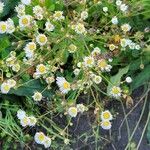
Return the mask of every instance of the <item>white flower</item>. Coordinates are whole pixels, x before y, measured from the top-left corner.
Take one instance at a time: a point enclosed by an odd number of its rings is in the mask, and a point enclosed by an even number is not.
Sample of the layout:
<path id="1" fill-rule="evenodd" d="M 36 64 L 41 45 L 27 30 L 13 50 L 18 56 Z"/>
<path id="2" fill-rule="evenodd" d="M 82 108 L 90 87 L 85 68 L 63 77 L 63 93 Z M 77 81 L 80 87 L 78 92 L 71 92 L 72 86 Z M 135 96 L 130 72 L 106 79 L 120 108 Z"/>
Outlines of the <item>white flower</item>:
<path id="1" fill-rule="evenodd" d="M 42 99 L 42 94 L 39 92 L 35 92 L 33 96 L 31 97 L 35 100 L 33 101 L 41 101 Z"/>
<path id="2" fill-rule="evenodd" d="M 34 55 L 34 51 L 36 48 L 36 44 L 33 42 L 29 42 L 25 47 L 25 49 L 24 47 L 25 53 L 27 58 L 32 58 Z"/>
<path id="3" fill-rule="evenodd" d="M 140 48 L 140 45 L 136 44 L 138 45 L 135 45 L 135 49 L 138 50 L 140 50 L 141 46 Z"/>
<path id="4" fill-rule="evenodd" d="M 121 96 L 121 92 L 122 92 L 121 88 L 116 86 L 113 86 L 110 92 L 111 95 L 115 98 L 119 98 Z"/>
<path id="5" fill-rule="evenodd" d="M 30 117 L 25 116 L 24 117 L 20 119 L 20 124 L 24 127 L 28 126 L 30 121 L 29 118 Z"/>
<path id="6" fill-rule="evenodd" d="M 117 6 L 119 6 L 123 3 L 122 2 L 121 0 L 117 0 L 116 3 Z"/>
<path id="7" fill-rule="evenodd" d="M 82 34 L 86 33 L 86 28 L 85 30 L 84 24 L 78 23 L 75 27 L 75 32 L 79 34 Z"/>
<path id="8" fill-rule="evenodd" d="M 55 11 L 54 15 L 53 16 L 54 20 L 64 20 L 65 17 L 63 15 L 63 11 Z"/>
<path id="9" fill-rule="evenodd" d="M 47 42 L 47 37 L 43 34 L 39 34 L 36 38 L 37 43 L 42 46 L 46 44 Z"/>
<path id="10" fill-rule="evenodd" d="M 79 75 L 80 71 L 81 70 L 77 68 L 73 71 L 76 76 Z"/>
<path id="11" fill-rule="evenodd" d="M 103 7 L 103 11 L 106 13 L 108 11 L 108 7 Z"/>
<path id="12" fill-rule="evenodd" d="M 7 31 L 6 32 L 10 34 L 14 32 L 15 30 L 15 26 L 13 20 L 9 18 L 6 22 L 7 24 Z"/>
<path id="13" fill-rule="evenodd" d="M 129 7 L 125 4 L 121 4 L 120 6 L 120 10 L 124 12 L 126 12 L 128 8 Z"/>
<path id="14" fill-rule="evenodd" d="M 67 80 L 63 77 L 57 77 L 56 80 L 57 85 L 58 85 L 60 90 L 63 94 L 67 94 L 71 89 L 70 87 L 70 83 L 66 81 Z"/>
<path id="15" fill-rule="evenodd" d="M 126 80 L 127 83 L 131 83 L 132 82 L 132 78 L 131 77 L 127 77 Z"/>
<path id="16" fill-rule="evenodd" d="M 107 111 L 104 111 L 101 113 L 101 117 L 102 121 L 108 120 L 109 121 L 113 119 L 112 117 L 112 113 L 111 115 L 110 111 L 106 110 Z"/>
<path id="17" fill-rule="evenodd" d="M 129 48 L 131 49 L 135 49 L 136 44 L 134 42 L 130 42 L 132 43 L 129 43 Z"/>
<path id="18" fill-rule="evenodd" d="M 112 129 L 111 128 L 112 126 L 110 121 L 106 120 L 101 122 L 101 127 L 106 130 Z"/>
<path id="19" fill-rule="evenodd" d="M 35 126 L 35 125 L 37 121 L 37 119 L 33 116 L 29 116 L 29 126 Z"/>
<path id="20" fill-rule="evenodd" d="M 20 17 L 25 15 L 25 5 L 23 4 L 19 4 L 19 5 L 15 7 L 15 11 L 17 12 L 17 15 L 20 19 Z"/>
<path id="21" fill-rule="evenodd" d="M 118 24 L 118 18 L 115 16 L 114 16 L 111 21 L 113 25 L 114 23 L 114 25 Z"/>
<path id="22" fill-rule="evenodd" d="M 70 53 L 74 53 L 77 49 L 77 48 L 74 44 L 70 44 L 68 48 L 68 50 Z"/>
<path id="23" fill-rule="evenodd" d="M 84 105 L 82 104 L 77 104 L 76 108 L 77 106 L 77 111 L 83 113 L 86 109 Z"/>
<path id="24" fill-rule="evenodd" d="M 26 116 L 26 112 L 20 109 L 17 111 L 17 118 L 21 120 L 22 119 Z"/>
<path id="25" fill-rule="evenodd" d="M 94 58 L 90 56 L 89 57 L 85 57 L 84 59 L 84 63 L 85 67 L 92 67 L 94 64 Z"/>
<path id="26" fill-rule="evenodd" d="M 26 5 L 30 5 L 31 4 L 31 0 L 21 0 L 22 3 Z"/>
<path id="27" fill-rule="evenodd" d="M 93 80 L 96 84 L 98 84 L 102 82 L 102 77 L 100 76 L 94 75 Z"/>
<path id="28" fill-rule="evenodd" d="M 122 31 L 126 33 L 127 32 L 131 30 L 131 26 L 128 24 L 123 24 L 121 27 L 122 30 L 124 30 Z"/>
<path id="29" fill-rule="evenodd" d="M 41 16 L 44 12 L 42 7 L 38 5 L 34 7 L 33 8 L 33 12 L 35 15 L 39 15 L 40 14 Z"/>
<path id="30" fill-rule="evenodd" d="M 77 112 L 78 112 L 76 107 L 70 107 L 68 110 L 68 114 L 72 117 L 76 117 L 77 116 Z"/>
<path id="31" fill-rule="evenodd" d="M 19 25 L 21 29 L 27 27 L 29 27 L 31 23 L 31 16 L 29 15 L 23 15 L 25 16 L 21 16 L 19 19 Z"/>
<path id="32" fill-rule="evenodd" d="M 0 34 L 6 33 L 7 29 L 7 23 L 3 21 L 1 21 L 0 24 Z"/>
<path id="33" fill-rule="evenodd" d="M 53 31 L 55 28 L 53 24 L 51 24 L 48 20 L 45 25 L 46 26 L 46 30 L 49 31 Z"/>
<path id="34" fill-rule="evenodd" d="M 109 44 L 109 49 L 112 51 L 116 49 L 116 46 L 113 44 Z"/>
<path id="35" fill-rule="evenodd" d="M 108 65 L 107 61 L 104 59 L 100 59 L 99 61 L 98 59 L 97 66 L 102 70 L 100 71 L 105 71 L 110 72 L 110 71 L 112 67 L 111 65 Z"/>
<path id="36" fill-rule="evenodd" d="M 0 2 L 0 13 L 2 13 L 4 8 L 4 3 L 2 2 Z"/>
<path id="37" fill-rule="evenodd" d="M 46 78 L 46 83 L 49 84 L 53 83 L 55 80 L 53 76 L 49 77 Z"/>
<path id="38" fill-rule="evenodd" d="M 39 144 L 44 144 L 45 140 L 46 140 L 46 137 L 44 133 L 42 132 L 37 132 L 34 137 L 35 142 Z"/>
<path id="39" fill-rule="evenodd" d="M 44 74 L 47 73 L 47 69 L 45 65 L 41 64 L 37 65 L 36 69 L 36 73 L 40 74 Z"/>
<path id="40" fill-rule="evenodd" d="M 88 17 L 88 12 L 86 11 L 82 11 L 81 14 L 81 19 L 86 20 Z"/>
<path id="41" fill-rule="evenodd" d="M 101 51 L 99 47 L 95 47 L 92 52 L 92 54 L 91 52 L 92 57 L 96 57 L 97 55 L 101 54 Z"/>
<path id="42" fill-rule="evenodd" d="M 10 86 L 11 88 L 15 86 L 16 85 L 16 81 L 13 79 L 8 79 L 7 82 Z"/>
<path id="43" fill-rule="evenodd" d="M 50 138 L 46 136 L 45 139 L 44 143 L 43 143 L 45 148 L 49 148 L 51 145 L 51 138 Z"/>
<path id="44" fill-rule="evenodd" d="M 12 66 L 12 70 L 15 72 L 18 72 L 20 69 L 20 65 L 17 63 Z"/>
<path id="45" fill-rule="evenodd" d="M 123 48 L 126 48 L 124 47 L 128 46 L 128 39 L 124 39 L 124 38 L 120 40 L 120 43 Z"/>
<path id="46" fill-rule="evenodd" d="M 1 84 L 1 91 L 3 94 L 7 94 L 9 91 L 11 87 L 8 83 L 5 82 Z"/>

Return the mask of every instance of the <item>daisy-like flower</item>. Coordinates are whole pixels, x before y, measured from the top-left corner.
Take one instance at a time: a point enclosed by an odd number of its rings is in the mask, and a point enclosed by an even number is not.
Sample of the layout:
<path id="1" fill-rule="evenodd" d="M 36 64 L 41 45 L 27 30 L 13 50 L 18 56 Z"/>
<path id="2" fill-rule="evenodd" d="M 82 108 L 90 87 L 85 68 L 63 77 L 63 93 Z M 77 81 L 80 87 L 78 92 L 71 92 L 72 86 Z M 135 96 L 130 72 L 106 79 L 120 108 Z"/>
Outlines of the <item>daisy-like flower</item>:
<path id="1" fill-rule="evenodd" d="M 122 91 L 120 87 L 115 86 L 113 87 L 112 88 L 110 93 L 114 98 L 118 98 L 122 95 L 121 94 Z"/>
<path id="2" fill-rule="evenodd" d="M 22 119 L 26 116 L 26 112 L 20 109 L 17 111 L 17 118 L 21 120 Z"/>
<path id="3" fill-rule="evenodd" d="M 35 15 L 39 14 L 43 14 L 44 12 L 43 8 L 41 6 L 37 5 L 38 6 L 33 7 L 33 12 Z"/>
<path id="4" fill-rule="evenodd" d="M 42 132 L 37 132 L 34 137 L 35 142 L 39 144 L 44 144 L 45 140 L 46 140 L 46 137 L 44 133 Z"/>
<path id="5" fill-rule="evenodd" d="M 108 7 L 103 7 L 103 10 L 105 13 L 108 12 Z"/>
<path id="6" fill-rule="evenodd" d="M 0 24 L 0 34 L 2 34 L 6 33 L 7 29 L 7 23 L 3 21 L 1 21 Z"/>
<path id="7" fill-rule="evenodd" d="M 63 15 L 63 11 L 55 11 L 54 15 L 53 16 L 54 20 L 57 20 L 55 21 L 60 20 L 58 21 L 63 20 L 64 20 L 65 17 Z"/>
<path id="8" fill-rule="evenodd" d="M 113 119 L 112 117 L 112 113 L 111 115 L 110 111 L 107 110 L 101 113 L 101 117 L 102 121 L 108 120 L 109 121 Z"/>
<path id="9" fill-rule="evenodd" d="M 95 47 L 92 52 L 92 54 L 91 52 L 92 57 L 96 57 L 97 55 L 101 54 L 101 51 L 99 47 Z"/>
<path id="10" fill-rule="evenodd" d="M 25 47 L 25 49 L 24 47 L 25 53 L 27 58 L 32 58 L 34 55 L 34 51 L 36 48 L 36 44 L 33 42 L 29 42 Z"/>
<path id="11" fill-rule="evenodd" d="M 97 65 L 101 70 L 102 71 L 110 72 L 110 71 L 112 67 L 111 65 L 108 65 L 107 61 L 104 59 L 100 59 L 99 61 L 98 59 Z"/>
<path id="12" fill-rule="evenodd" d="M 47 37 L 43 34 L 39 34 L 36 38 L 37 43 L 42 46 L 46 44 L 47 42 Z"/>
<path id="13" fill-rule="evenodd" d="M 123 3 L 122 2 L 121 0 L 117 0 L 116 3 L 117 6 L 119 6 Z"/>
<path id="14" fill-rule="evenodd" d="M 109 44 L 109 49 L 112 51 L 116 49 L 116 46 L 113 44 Z"/>
<path id="15" fill-rule="evenodd" d="M 68 114 L 72 117 L 76 117 L 77 115 L 78 110 L 77 109 L 76 107 L 70 107 L 68 110 Z"/>
<path id="16" fill-rule="evenodd" d="M 100 76 L 94 75 L 93 80 L 96 84 L 100 84 L 102 81 L 102 77 Z"/>
<path id="17" fill-rule="evenodd" d="M 120 9 L 122 12 L 126 12 L 128 10 L 128 6 L 126 4 L 122 4 L 120 5 Z"/>
<path id="18" fill-rule="evenodd" d="M 45 65 L 41 64 L 40 64 L 38 65 L 37 65 L 36 69 L 36 73 L 41 75 L 47 73 L 47 69 Z"/>
<path id="19" fill-rule="evenodd" d="M 81 19 L 86 20 L 88 17 L 88 12 L 86 11 L 82 11 L 81 14 Z"/>
<path id="20" fill-rule="evenodd" d="M 84 63 L 85 67 L 92 67 L 93 66 L 95 62 L 94 63 L 94 58 L 90 56 L 89 57 L 85 57 L 84 59 Z"/>
<path id="21" fill-rule="evenodd" d="M 31 23 L 31 16 L 29 15 L 23 15 L 25 16 L 21 16 L 19 20 L 19 25 L 21 29 L 27 27 L 29 27 Z"/>
<path id="22" fill-rule="evenodd" d="M 77 106 L 77 111 L 83 113 L 86 109 L 86 107 L 82 104 L 77 104 L 76 108 Z"/>
<path id="23" fill-rule="evenodd" d="M 35 92 L 33 96 L 31 97 L 35 100 L 33 101 L 41 101 L 42 99 L 42 94 L 39 92 Z"/>
<path id="24" fill-rule="evenodd" d="M 15 26 L 13 20 L 9 18 L 6 22 L 7 24 L 7 31 L 6 32 L 10 34 L 14 32 L 15 30 Z"/>
<path id="25" fill-rule="evenodd" d="M 28 126 L 30 121 L 29 118 L 30 117 L 25 116 L 24 117 L 20 119 L 20 124 L 24 127 Z"/>
<path id="26" fill-rule="evenodd" d="M 33 127 L 34 126 L 36 125 L 37 119 L 33 116 L 29 116 L 29 126 Z"/>
<path id="27" fill-rule="evenodd" d="M 112 126 L 110 121 L 109 120 L 105 120 L 101 122 L 101 126 L 104 130 L 108 130 L 111 129 Z"/>
<path id="28" fill-rule="evenodd" d="M 68 48 L 68 50 L 70 53 L 74 53 L 77 49 L 77 48 L 74 44 L 70 44 Z"/>
<path id="29" fill-rule="evenodd" d="M 123 39 L 120 40 L 120 43 L 123 48 L 127 47 L 129 43 L 128 44 L 128 39 L 123 38 Z"/>
<path id="30" fill-rule="evenodd" d="M 70 87 L 70 83 L 66 81 L 67 80 L 63 77 L 57 77 L 56 80 L 56 82 L 60 90 L 63 94 L 67 94 L 70 90 L 71 88 Z"/>
<path id="31" fill-rule="evenodd" d="M 47 21 L 45 25 L 46 26 L 46 30 L 49 31 L 49 32 L 54 30 L 55 28 L 53 24 L 51 22 Z"/>
<path id="32" fill-rule="evenodd" d="M 11 86 L 7 83 L 5 82 L 1 84 L 1 91 L 3 94 L 7 94 L 10 90 Z"/>
<path id="33" fill-rule="evenodd" d="M 17 12 L 17 15 L 20 19 L 20 17 L 25 15 L 25 5 L 23 4 L 19 4 L 19 5 L 15 7 L 15 11 Z"/>
<path id="34" fill-rule="evenodd" d="M 2 2 L 0 2 L 0 13 L 2 13 L 4 8 L 4 3 Z"/>
<path id="35" fill-rule="evenodd" d="M 26 5 L 30 5 L 31 4 L 31 0 L 21 0 L 22 4 Z"/>
<path id="36" fill-rule="evenodd" d="M 122 30 L 124 30 L 122 31 L 126 33 L 127 32 L 131 30 L 131 26 L 128 24 L 123 24 L 121 27 Z"/>
<path id="37" fill-rule="evenodd" d="M 80 69 L 76 68 L 73 72 L 76 76 L 79 75 L 80 71 Z"/>
<path id="38" fill-rule="evenodd" d="M 45 139 L 44 143 L 43 143 L 45 148 L 49 148 L 51 145 L 51 138 L 50 138 L 46 136 Z"/>
<path id="39" fill-rule="evenodd" d="M 79 34 L 82 34 L 86 33 L 86 28 L 85 30 L 84 24 L 80 23 L 78 23 L 75 27 L 75 32 Z"/>
<path id="40" fill-rule="evenodd" d="M 20 66 L 17 62 L 16 64 L 13 64 L 12 69 L 14 72 L 19 72 L 20 68 Z"/>
<path id="41" fill-rule="evenodd" d="M 111 20 L 112 24 L 117 25 L 118 23 L 118 19 L 115 15 Z"/>
<path id="42" fill-rule="evenodd" d="M 13 79 L 8 79 L 7 82 L 10 86 L 11 88 L 15 86 L 16 85 L 16 81 Z"/>

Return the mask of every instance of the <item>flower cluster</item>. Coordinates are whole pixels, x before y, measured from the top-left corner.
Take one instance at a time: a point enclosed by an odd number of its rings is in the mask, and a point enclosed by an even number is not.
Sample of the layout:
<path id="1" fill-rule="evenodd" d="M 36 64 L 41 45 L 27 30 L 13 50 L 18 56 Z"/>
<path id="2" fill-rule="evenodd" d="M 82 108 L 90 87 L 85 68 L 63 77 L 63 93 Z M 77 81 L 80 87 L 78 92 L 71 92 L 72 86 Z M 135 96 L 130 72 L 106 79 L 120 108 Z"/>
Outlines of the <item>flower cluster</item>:
<path id="1" fill-rule="evenodd" d="M 24 111 L 20 109 L 17 111 L 17 117 L 20 121 L 20 123 L 23 127 L 27 127 L 28 126 L 32 127 L 36 125 L 37 119 L 33 116 L 27 116 L 25 111 Z"/>

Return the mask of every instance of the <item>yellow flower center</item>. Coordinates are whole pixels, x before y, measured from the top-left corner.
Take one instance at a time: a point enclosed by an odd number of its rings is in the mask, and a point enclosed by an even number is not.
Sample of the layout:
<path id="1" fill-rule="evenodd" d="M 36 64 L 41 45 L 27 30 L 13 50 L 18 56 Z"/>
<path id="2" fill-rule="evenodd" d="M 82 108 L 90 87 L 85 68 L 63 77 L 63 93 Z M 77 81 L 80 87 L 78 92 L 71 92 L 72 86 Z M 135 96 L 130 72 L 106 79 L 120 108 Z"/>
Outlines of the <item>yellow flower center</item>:
<path id="1" fill-rule="evenodd" d="M 35 45 L 34 44 L 30 44 L 29 47 L 30 50 L 34 50 L 35 49 Z"/>
<path id="2" fill-rule="evenodd" d="M 29 22 L 30 21 L 26 18 L 23 18 L 22 20 L 22 24 L 27 25 Z"/>
<path id="3" fill-rule="evenodd" d="M 60 18 L 62 15 L 60 12 L 58 12 L 55 14 L 55 18 L 56 17 Z"/>
<path id="4" fill-rule="evenodd" d="M 5 85 L 4 88 L 5 91 L 9 91 L 10 87 L 7 85 Z"/>
<path id="5" fill-rule="evenodd" d="M 43 73 L 47 70 L 46 69 L 45 66 L 40 66 L 39 69 L 40 72 Z"/>
<path id="6" fill-rule="evenodd" d="M 26 117 L 23 118 L 23 123 L 26 124 L 28 124 L 28 118 Z"/>
<path id="7" fill-rule="evenodd" d="M 108 121 L 104 121 L 103 124 L 103 126 L 107 126 L 106 127 L 110 125 L 110 122 Z"/>
<path id="8" fill-rule="evenodd" d="M 44 141 L 45 137 L 45 135 L 44 134 L 40 134 L 38 138 L 40 141 Z"/>
<path id="9" fill-rule="evenodd" d="M 76 108 L 72 108 L 71 111 L 71 113 L 76 114 L 77 113 L 77 109 Z"/>
<path id="10" fill-rule="evenodd" d="M 106 59 L 105 61 L 104 59 L 98 62 L 98 66 L 101 68 L 105 68 L 107 65 Z"/>
<path id="11" fill-rule="evenodd" d="M 63 85 L 64 89 L 66 89 L 70 88 L 70 84 L 68 82 L 64 82 Z"/>
<path id="12" fill-rule="evenodd" d="M 88 59 L 87 62 L 88 65 L 92 64 L 93 60 L 92 62 L 92 59 Z"/>
<path id="13" fill-rule="evenodd" d="M 116 87 L 115 86 L 112 90 L 113 93 L 116 94 L 120 93 L 120 90 Z"/>
<path id="14" fill-rule="evenodd" d="M 1 26 L 1 30 L 4 31 L 6 31 L 7 27 L 5 24 L 2 24 Z"/>
<path id="15" fill-rule="evenodd" d="M 107 112 L 103 113 L 104 120 L 105 119 L 109 119 L 110 118 L 110 114 Z"/>
<path id="16" fill-rule="evenodd" d="M 39 39 L 40 42 L 43 43 L 46 41 L 46 37 L 44 36 L 40 36 Z"/>

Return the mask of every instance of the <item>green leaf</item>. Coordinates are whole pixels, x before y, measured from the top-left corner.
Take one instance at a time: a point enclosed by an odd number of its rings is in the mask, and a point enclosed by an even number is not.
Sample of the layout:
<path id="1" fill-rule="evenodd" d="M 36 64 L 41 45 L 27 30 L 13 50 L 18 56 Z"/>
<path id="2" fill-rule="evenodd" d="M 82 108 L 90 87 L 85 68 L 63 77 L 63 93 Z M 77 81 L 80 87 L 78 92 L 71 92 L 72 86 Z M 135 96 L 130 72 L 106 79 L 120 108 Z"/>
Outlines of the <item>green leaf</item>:
<path id="1" fill-rule="evenodd" d="M 129 66 L 126 67 L 121 69 L 119 69 L 118 73 L 110 78 L 110 82 L 112 82 L 108 84 L 107 90 L 107 94 L 109 94 L 112 87 L 115 86 L 119 86 L 120 84 L 121 79 L 123 75 L 127 73 L 129 69 Z M 112 83 L 112 84 L 111 85 L 111 83 Z"/>
<path id="2" fill-rule="evenodd" d="M 33 96 L 34 92 L 39 91 L 37 92 L 42 92 L 45 88 L 46 86 L 42 85 L 44 84 L 41 84 L 40 80 L 33 80 L 29 82 L 30 83 L 24 84 L 25 85 L 18 87 L 20 88 L 10 90 L 9 94 L 14 94 L 20 96 Z M 41 94 L 45 97 L 47 97 L 51 98 L 52 96 L 53 95 L 51 90 L 46 90 Z"/>
<path id="3" fill-rule="evenodd" d="M 150 80 L 150 65 L 147 65 L 143 71 L 142 69 L 142 72 L 137 75 L 133 80 L 132 85 L 131 83 L 132 90 L 133 90 L 143 85 Z"/>

